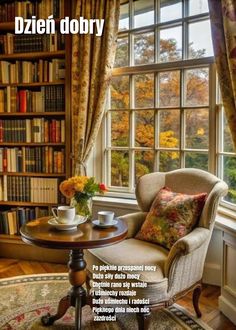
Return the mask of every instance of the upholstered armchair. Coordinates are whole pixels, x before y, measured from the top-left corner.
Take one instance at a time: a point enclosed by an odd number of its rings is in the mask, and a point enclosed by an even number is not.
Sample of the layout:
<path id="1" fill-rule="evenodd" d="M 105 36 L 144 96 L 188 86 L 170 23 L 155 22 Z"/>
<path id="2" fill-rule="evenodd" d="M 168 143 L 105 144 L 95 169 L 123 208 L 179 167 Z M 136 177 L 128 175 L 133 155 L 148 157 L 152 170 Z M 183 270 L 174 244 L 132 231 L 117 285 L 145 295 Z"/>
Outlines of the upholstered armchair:
<path id="1" fill-rule="evenodd" d="M 92 266 L 105 264 L 114 265 L 157 265 L 156 272 L 141 272 L 140 281 L 147 282 L 147 288 L 137 288 L 136 298 L 149 298 L 150 313 L 137 314 L 138 329 L 147 329 L 150 321 L 150 315 L 152 310 L 170 306 L 178 299 L 190 291 L 193 291 L 193 306 L 198 317 L 202 317 L 199 308 L 198 303 L 201 290 L 201 281 L 205 259 L 214 224 L 215 217 L 218 204 L 220 197 L 226 194 L 228 187 L 222 180 L 207 172 L 195 169 L 181 169 L 170 172 L 164 173 L 158 172 L 142 176 L 137 184 L 136 191 L 137 202 L 140 208 L 140 212 L 126 215 L 121 217 L 128 224 L 128 234 L 127 239 L 120 243 L 108 247 L 89 250 L 85 252 L 89 279 L 93 273 Z M 176 241 L 173 246 L 169 250 L 159 245 L 136 239 L 135 236 L 141 227 L 157 193 L 164 186 L 168 187 L 173 191 L 180 193 L 191 194 L 207 193 L 207 198 L 197 225 L 190 233 Z"/>

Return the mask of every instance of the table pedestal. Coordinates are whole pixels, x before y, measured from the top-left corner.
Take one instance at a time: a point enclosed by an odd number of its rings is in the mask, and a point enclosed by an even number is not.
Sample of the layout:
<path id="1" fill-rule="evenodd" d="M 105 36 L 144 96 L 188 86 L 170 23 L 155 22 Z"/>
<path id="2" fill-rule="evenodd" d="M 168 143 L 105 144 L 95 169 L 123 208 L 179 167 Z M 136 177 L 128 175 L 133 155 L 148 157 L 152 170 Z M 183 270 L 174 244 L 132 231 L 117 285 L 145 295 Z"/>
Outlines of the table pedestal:
<path id="1" fill-rule="evenodd" d="M 46 326 L 52 325 L 55 321 L 61 318 L 66 312 L 70 306 L 75 307 L 75 330 L 81 330 L 82 307 L 87 304 L 86 291 L 83 287 L 86 280 L 86 263 L 83 257 L 84 256 L 83 249 L 77 249 L 75 250 L 71 250 L 70 255 L 70 259 L 68 264 L 69 270 L 69 280 L 72 287 L 66 296 L 61 299 L 58 306 L 57 313 L 54 315 L 47 314 L 41 318 L 42 324 Z"/>

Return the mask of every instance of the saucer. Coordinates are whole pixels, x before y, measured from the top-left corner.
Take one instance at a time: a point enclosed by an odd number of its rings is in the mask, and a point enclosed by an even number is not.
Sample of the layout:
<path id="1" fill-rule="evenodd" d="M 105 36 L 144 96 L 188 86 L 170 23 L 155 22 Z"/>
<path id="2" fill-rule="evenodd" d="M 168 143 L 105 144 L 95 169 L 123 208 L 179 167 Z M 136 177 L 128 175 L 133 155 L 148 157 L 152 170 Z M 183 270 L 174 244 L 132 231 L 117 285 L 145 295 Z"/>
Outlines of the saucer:
<path id="1" fill-rule="evenodd" d="M 102 228 L 108 228 L 114 226 L 118 223 L 118 220 L 113 219 L 111 223 L 107 224 L 101 224 L 99 220 L 92 220 L 92 223 L 96 226 Z"/>
<path id="2" fill-rule="evenodd" d="M 57 229 L 58 230 L 73 230 L 77 229 L 77 226 L 85 222 L 86 222 L 87 218 L 82 216 L 76 215 L 74 220 L 73 221 L 73 222 L 66 224 L 59 223 L 55 218 L 52 218 L 48 220 L 48 224 Z"/>

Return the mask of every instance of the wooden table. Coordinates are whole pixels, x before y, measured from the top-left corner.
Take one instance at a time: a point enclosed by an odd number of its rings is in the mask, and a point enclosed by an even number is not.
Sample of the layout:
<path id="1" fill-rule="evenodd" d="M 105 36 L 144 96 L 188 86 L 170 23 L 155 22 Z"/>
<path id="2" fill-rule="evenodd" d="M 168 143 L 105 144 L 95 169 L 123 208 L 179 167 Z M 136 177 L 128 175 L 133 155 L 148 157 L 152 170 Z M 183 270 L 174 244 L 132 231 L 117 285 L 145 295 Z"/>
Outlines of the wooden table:
<path id="1" fill-rule="evenodd" d="M 42 317 L 41 321 L 45 326 L 52 325 L 55 321 L 59 319 L 66 313 L 67 309 L 71 306 L 75 307 L 75 326 L 76 330 L 80 330 L 81 328 L 82 307 L 92 300 L 88 292 L 84 289 L 83 285 L 86 281 L 86 262 L 83 257 L 83 249 L 89 249 L 108 246 L 119 242 L 125 239 L 128 229 L 126 223 L 120 220 L 116 226 L 104 229 L 101 229 L 93 226 L 91 222 L 87 222 L 78 226 L 76 231 L 59 231 L 51 227 L 48 223 L 49 217 L 44 217 L 27 223 L 21 227 L 20 231 L 23 242 L 45 248 L 62 249 L 70 249 L 70 256 L 68 265 L 69 271 L 69 280 L 72 287 L 68 294 L 60 300 L 57 312 L 54 316 L 49 314 Z"/>

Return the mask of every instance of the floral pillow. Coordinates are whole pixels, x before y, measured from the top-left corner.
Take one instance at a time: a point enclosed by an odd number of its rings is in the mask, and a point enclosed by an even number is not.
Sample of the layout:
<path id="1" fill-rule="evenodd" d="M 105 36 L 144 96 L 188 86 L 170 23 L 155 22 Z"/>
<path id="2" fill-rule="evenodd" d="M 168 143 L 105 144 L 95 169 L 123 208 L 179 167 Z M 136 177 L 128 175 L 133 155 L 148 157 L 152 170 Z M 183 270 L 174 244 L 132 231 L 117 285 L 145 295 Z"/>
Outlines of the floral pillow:
<path id="1" fill-rule="evenodd" d="M 142 226 L 136 237 L 138 239 L 159 244 L 166 248 L 170 249 L 177 240 L 186 235 L 191 231 L 198 221 L 204 206 L 207 194 L 203 193 L 195 195 L 189 195 L 181 193 L 177 193 L 166 187 L 160 189 Z"/>

